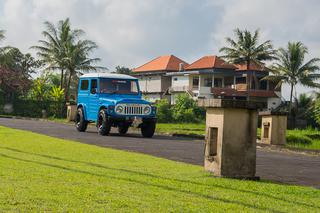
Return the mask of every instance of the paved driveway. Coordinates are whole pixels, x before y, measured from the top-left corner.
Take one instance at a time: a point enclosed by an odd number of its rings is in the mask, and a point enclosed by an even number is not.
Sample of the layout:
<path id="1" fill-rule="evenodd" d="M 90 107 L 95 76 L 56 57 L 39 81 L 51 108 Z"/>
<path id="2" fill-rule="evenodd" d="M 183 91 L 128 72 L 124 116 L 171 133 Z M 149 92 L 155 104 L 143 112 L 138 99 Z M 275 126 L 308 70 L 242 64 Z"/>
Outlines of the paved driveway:
<path id="1" fill-rule="evenodd" d="M 26 130 L 59 138 L 67 139 L 89 144 L 106 147 L 143 153 L 168 159 L 178 161 L 199 165 L 203 165 L 203 157 L 204 145 L 203 141 L 184 138 L 157 135 L 150 139 L 143 138 L 138 134 L 133 133 L 126 136 L 120 136 L 115 133 L 110 136 L 99 136 L 94 127 L 89 127 L 87 132 L 81 133 L 77 132 L 73 125 L 50 122 L 27 120 L 0 118 L 0 125 L 18 129 Z M 320 188 L 320 156 L 309 156 L 298 154 L 274 152 L 270 152 L 265 150 L 259 149 L 257 152 L 257 175 L 263 179 L 292 184 L 306 185 Z"/>

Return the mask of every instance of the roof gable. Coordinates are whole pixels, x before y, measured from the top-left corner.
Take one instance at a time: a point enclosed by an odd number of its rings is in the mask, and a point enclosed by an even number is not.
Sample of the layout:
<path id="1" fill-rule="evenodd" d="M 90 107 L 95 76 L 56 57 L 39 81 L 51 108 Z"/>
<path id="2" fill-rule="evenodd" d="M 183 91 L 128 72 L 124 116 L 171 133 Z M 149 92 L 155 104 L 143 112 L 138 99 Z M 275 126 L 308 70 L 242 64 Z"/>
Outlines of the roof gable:
<path id="1" fill-rule="evenodd" d="M 217 56 L 213 55 L 211 56 L 205 56 L 199 59 L 191 64 L 187 67 L 186 66 L 186 70 L 206 69 L 218 68 L 225 69 L 236 69 L 235 65 L 229 64 L 222 59 Z"/>
<path id="2" fill-rule="evenodd" d="M 161 56 L 156 58 L 137 68 L 133 69 L 133 72 L 141 72 L 160 71 L 179 71 L 179 67 L 181 63 L 185 65 L 183 66 L 188 66 L 189 64 L 184 61 L 173 55 L 164 55 L 166 56 Z"/>

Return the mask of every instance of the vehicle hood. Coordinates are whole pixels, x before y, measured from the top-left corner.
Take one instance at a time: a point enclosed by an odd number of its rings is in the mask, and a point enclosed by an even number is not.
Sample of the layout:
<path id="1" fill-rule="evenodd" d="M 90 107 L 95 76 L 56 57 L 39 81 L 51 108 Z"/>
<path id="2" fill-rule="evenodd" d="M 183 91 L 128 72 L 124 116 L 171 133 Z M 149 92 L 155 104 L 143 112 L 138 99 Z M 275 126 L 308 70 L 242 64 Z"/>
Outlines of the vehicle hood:
<path id="1" fill-rule="evenodd" d="M 99 99 L 100 101 L 100 102 L 114 105 L 121 104 L 127 104 L 125 103 L 132 104 L 149 104 L 151 103 L 147 101 L 142 99 L 136 98 L 120 98 L 115 100 L 114 98 L 110 98 L 104 97 Z"/>

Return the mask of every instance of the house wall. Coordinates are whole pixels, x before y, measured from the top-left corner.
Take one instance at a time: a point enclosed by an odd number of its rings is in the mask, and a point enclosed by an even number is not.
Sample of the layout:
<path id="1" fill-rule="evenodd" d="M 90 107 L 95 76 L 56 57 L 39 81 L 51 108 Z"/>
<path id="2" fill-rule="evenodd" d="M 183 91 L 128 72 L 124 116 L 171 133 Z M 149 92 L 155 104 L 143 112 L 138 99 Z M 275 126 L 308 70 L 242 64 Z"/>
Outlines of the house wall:
<path id="1" fill-rule="evenodd" d="M 189 77 L 188 75 L 184 76 L 184 75 L 182 76 L 172 76 L 172 80 L 171 78 L 172 83 L 172 87 L 188 87 L 189 85 Z"/>
<path id="2" fill-rule="evenodd" d="M 143 92 L 160 92 L 162 91 L 161 84 L 161 78 L 163 78 L 159 75 L 154 75 L 156 76 L 139 76 L 139 82 L 140 90 Z"/>

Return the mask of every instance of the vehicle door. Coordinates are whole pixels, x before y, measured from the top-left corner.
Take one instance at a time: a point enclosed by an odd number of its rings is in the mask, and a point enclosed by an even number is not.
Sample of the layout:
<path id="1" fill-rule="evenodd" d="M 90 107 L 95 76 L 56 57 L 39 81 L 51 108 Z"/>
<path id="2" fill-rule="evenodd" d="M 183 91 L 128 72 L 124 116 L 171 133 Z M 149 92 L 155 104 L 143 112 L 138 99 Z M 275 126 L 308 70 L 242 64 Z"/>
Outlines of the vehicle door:
<path id="1" fill-rule="evenodd" d="M 90 120 L 96 120 L 99 108 L 99 101 L 98 84 L 98 79 L 94 79 L 94 78 L 90 80 L 90 84 L 89 101 L 89 116 Z"/>
<path id="2" fill-rule="evenodd" d="M 82 78 L 79 83 L 78 90 L 77 102 L 83 104 L 86 108 L 88 104 L 89 87 L 89 79 L 86 79 Z"/>

